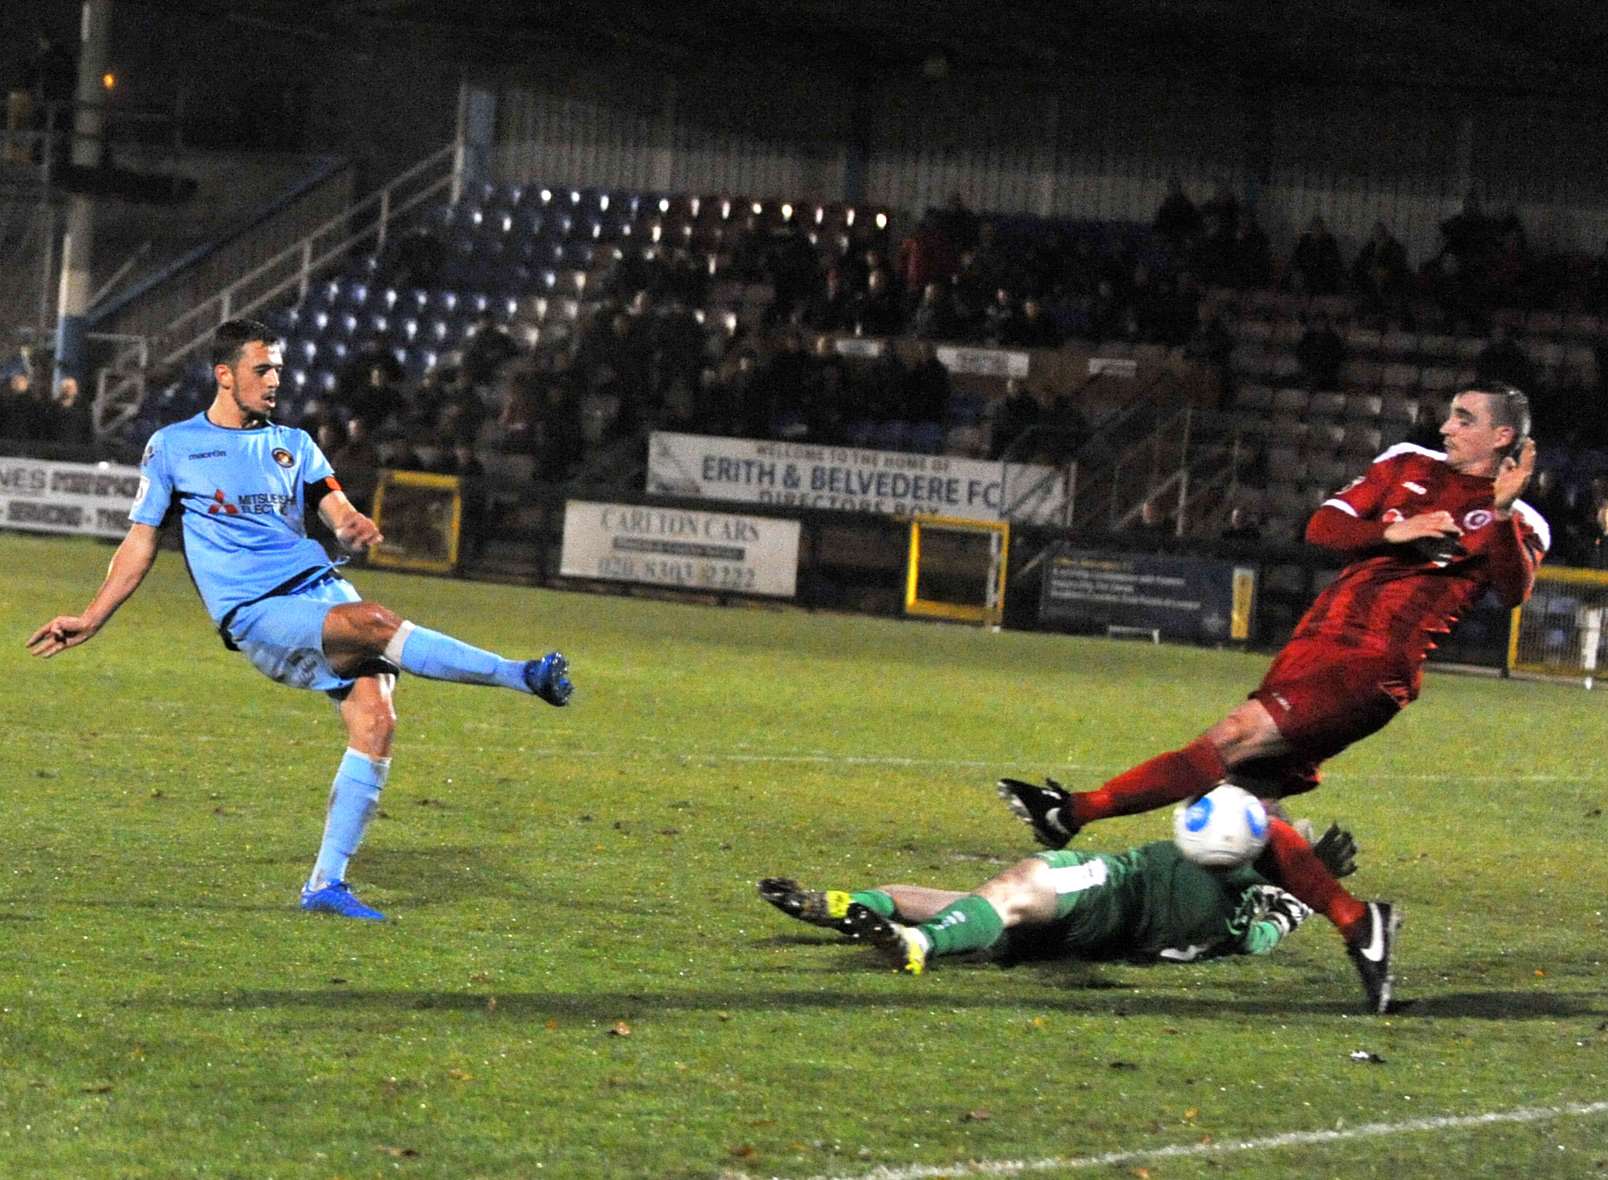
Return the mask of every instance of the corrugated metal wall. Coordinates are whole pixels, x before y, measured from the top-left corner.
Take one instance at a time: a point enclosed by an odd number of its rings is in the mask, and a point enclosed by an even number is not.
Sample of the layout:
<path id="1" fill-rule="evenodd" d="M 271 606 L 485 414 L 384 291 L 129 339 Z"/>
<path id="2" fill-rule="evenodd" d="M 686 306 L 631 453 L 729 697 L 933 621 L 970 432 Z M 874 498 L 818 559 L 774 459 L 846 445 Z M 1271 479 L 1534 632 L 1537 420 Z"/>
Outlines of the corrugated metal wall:
<path id="1" fill-rule="evenodd" d="M 805 199 L 844 199 L 852 176 L 863 176 L 864 199 L 913 214 L 958 192 L 975 209 L 1077 218 L 1150 220 L 1175 173 L 1198 201 L 1223 183 L 1255 207 L 1276 248 L 1285 250 L 1313 215 L 1323 215 L 1349 252 L 1383 219 L 1404 242 L 1415 263 L 1434 253 L 1438 224 L 1456 209 L 1470 185 L 1479 190 L 1489 211 L 1516 207 L 1535 245 L 1596 252 L 1608 236 L 1608 159 L 1594 148 L 1590 115 L 1532 103 L 1488 102 L 1475 109 L 1456 96 L 1400 91 L 1307 88 L 1251 89 L 1201 80 L 1083 78 L 1051 92 L 1034 93 L 990 83 L 907 81 L 862 92 L 822 79 L 731 74 L 676 84 L 646 73 L 615 72 L 611 77 L 510 86 L 500 96 L 498 168 L 502 179 Z"/>

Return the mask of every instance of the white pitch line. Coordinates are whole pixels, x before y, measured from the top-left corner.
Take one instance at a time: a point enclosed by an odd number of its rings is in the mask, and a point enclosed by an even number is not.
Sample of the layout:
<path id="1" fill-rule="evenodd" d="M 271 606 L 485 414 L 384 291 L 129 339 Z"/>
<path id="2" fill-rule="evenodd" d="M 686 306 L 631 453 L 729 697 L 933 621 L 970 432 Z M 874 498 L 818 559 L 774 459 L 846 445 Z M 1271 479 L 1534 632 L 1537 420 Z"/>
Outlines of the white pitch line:
<path id="1" fill-rule="evenodd" d="M 868 1172 L 813 1177 L 809 1180 L 936 1180 L 947 1177 L 982 1176 L 1017 1176 L 1036 1172 L 1080 1170 L 1190 1158 L 1238 1154 L 1426 1132 L 1474 1128 L 1507 1123 L 1525 1123 L 1608 1114 L 1608 1100 L 1548 1107 L 1530 1107 L 1475 1115 L 1429 1117 L 1390 1123 L 1374 1123 L 1336 1130 L 1290 1132 L 1249 1140 L 1184 1144 L 1158 1148 L 1112 1152 L 1094 1156 L 1024 1160 L 970 1161 L 938 1166 L 879 1167 Z M 743 1174 L 737 1180 L 754 1180 Z"/>
<path id="2" fill-rule="evenodd" d="M 1029 756 L 1013 753 L 983 758 L 924 757 L 894 754 L 845 754 L 825 752 L 763 752 L 644 749 L 607 750 L 550 746 L 533 748 L 515 747 L 522 754 L 546 758 L 613 759 L 625 762 L 723 762 L 741 764 L 821 765 L 912 767 L 950 767 L 987 770 L 991 773 L 1021 772 L 1023 767 L 1042 768 L 1056 774 L 1079 774 L 1104 778 L 1125 769 L 1127 765 L 1066 763 L 1053 756 Z M 1325 771 L 1326 781 L 1387 777 L 1393 781 L 1476 783 L 1588 783 L 1598 781 L 1592 774 L 1508 773 L 1390 773 L 1386 777 L 1345 771 Z M 225 742 L 238 747 L 239 735 L 135 730 L 88 740 L 145 741 L 180 741 L 187 744 Z M 402 742 L 402 753 L 444 751 L 461 754 L 465 747 L 459 742 Z M 13 727 L 10 733 L 61 740 L 60 731 L 34 727 Z"/>

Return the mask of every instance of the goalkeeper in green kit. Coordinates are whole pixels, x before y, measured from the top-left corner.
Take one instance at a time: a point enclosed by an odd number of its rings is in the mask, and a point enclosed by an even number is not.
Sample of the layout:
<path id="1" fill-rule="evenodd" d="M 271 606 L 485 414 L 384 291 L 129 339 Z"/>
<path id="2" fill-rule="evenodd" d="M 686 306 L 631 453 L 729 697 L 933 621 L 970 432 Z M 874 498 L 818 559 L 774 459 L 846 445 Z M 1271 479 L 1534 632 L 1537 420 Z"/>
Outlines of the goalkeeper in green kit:
<path id="1" fill-rule="evenodd" d="M 759 881 L 760 897 L 790 916 L 867 943 L 899 970 L 919 975 L 934 957 L 984 952 L 1009 960 L 1058 958 L 1185 962 L 1231 954 L 1266 954 L 1313 912 L 1291 894 L 1270 884 L 1248 865 L 1222 870 L 1206 869 L 1185 860 L 1171 841 L 1156 841 L 1116 854 L 1064 850 L 1043 852 L 1018 862 L 967 894 L 913 885 L 889 885 L 859 891 L 809 890 L 784 877 Z M 1313 849 L 1338 878 L 1354 871 L 1356 847 L 1350 833 L 1332 825 Z"/>

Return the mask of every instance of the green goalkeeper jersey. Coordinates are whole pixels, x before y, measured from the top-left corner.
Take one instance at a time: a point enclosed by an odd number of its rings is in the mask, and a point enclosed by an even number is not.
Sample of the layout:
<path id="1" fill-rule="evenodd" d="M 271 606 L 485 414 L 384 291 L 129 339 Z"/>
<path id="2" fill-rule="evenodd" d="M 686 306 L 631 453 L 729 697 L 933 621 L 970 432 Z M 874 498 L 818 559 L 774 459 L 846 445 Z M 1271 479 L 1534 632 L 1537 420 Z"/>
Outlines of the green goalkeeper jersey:
<path id="1" fill-rule="evenodd" d="M 1116 855 L 1065 850 L 1038 854 L 1050 865 L 1056 882 L 1057 918 L 1049 926 L 1013 931 L 1009 953 L 1024 957 L 1069 956 L 1086 959 L 1186 960 L 1224 954 L 1268 952 L 1284 936 L 1285 926 L 1262 915 L 1261 895 L 1269 884 L 1248 865 L 1226 870 L 1210 870 L 1186 861 L 1172 842 L 1162 839 Z"/>

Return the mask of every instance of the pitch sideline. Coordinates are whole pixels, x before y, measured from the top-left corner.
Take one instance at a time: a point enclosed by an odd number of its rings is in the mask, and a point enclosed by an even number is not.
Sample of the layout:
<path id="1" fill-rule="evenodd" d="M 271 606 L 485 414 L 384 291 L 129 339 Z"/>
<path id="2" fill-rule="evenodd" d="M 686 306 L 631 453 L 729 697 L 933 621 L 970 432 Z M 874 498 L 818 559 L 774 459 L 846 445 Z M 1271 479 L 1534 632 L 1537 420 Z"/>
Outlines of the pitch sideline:
<path id="1" fill-rule="evenodd" d="M 1373 1123 L 1335 1130 L 1292 1132 L 1246 1140 L 1185 1144 L 1166 1147 L 1112 1152 L 1093 1156 L 1023 1160 L 971 1161 L 939 1166 L 879 1167 L 867 1172 L 813 1176 L 806 1180 L 928 1180 L 972 1176 L 1015 1176 L 1056 1170 L 1067 1171 L 1138 1164 L 1328 1144 L 1422 1132 L 1443 1131 L 1509 1123 L 1526 1123 L 1571 1118 L 1583 1118 L 1608 1113 L 1608 1100 L 1547 1107 L 1526 1107 L 1477 1115 L 1428 1117 L 1389 1123 Z M 757 1180 L 744 1173 L 724 1173 L 728 1180 Z"/>

